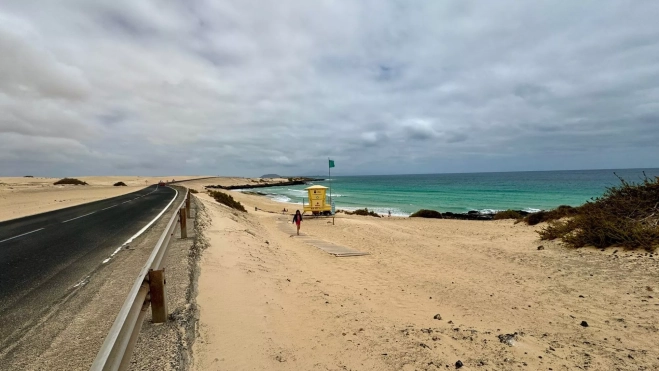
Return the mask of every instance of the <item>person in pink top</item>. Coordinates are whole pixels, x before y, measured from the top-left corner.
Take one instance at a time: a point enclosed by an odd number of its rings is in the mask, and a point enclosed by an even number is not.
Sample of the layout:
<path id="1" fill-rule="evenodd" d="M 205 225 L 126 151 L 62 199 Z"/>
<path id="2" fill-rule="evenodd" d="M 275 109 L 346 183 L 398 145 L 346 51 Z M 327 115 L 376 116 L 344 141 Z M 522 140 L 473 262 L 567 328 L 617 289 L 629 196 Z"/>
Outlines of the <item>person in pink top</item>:
<path id="1" fill-rule="evenodd" d="M 297 235 L 299 235 L 300 228 L 302 219 L 302 215 L 299 210 L 296 210 L 296 212 L 293 219 L 293 223 L 295 223 L 297 227 Z"/>

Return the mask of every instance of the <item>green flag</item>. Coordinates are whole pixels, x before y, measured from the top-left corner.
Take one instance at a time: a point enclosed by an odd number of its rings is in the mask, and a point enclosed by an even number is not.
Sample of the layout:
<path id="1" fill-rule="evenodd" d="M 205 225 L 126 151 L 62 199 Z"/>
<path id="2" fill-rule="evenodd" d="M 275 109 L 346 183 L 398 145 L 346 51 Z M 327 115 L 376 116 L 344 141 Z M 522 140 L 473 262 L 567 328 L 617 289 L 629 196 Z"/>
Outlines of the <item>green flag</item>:
<path id="1" fill-rule="evenodd" d="M 334 160 L 331 160 L 330 158 L 329 163 L 329 168 L 331 168 L 335 167 L 335 165 Z"/>

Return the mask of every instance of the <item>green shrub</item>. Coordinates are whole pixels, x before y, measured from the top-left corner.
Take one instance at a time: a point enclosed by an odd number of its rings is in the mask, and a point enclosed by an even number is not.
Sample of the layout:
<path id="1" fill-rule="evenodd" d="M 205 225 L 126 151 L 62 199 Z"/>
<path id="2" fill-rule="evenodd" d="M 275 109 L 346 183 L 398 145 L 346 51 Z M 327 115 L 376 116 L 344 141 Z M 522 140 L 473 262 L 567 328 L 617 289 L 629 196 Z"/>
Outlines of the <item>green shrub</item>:
<path id="1" fill-rule="evenodd" d="M 522 218 L 523 217 L 519 212 L 509 209 L 508 210 L 502 211 L 497 212 L 493 217 L 493 220 L 514 219 L 518 220 Z"/>
<path id="2" fill-rule="evenodd" d="M 608 188 L 602 196 L 594 199 L 576 209 L 568 220 L 549 223 L 546 227 L 539 231 L 541 239 L 553 239 L 560 238 L 568 245 L 574 247 L 593 246 L 601 248 L 612 246 L 620 246 L 630 248 L 644 248 L 648 250 L 654 250 L 659 243 L 659 177 L 650 180 L 646 177 L 642 183 L 637 184 L 629 183 L 622 179 L 620 186 Z"/>
<path id="3" fill-rule="evenodd" d="M 208 192 L 210 196 L 212 196 L 216 201 L 229 207 L 240 211 L 247 212 L 243 205 L 239 202 L 235 200 L 232 196 L 222 192 L 209 190 Z"/>
<path id="4" fill-rule="evenodd" d="M 432 210 L 422 209 L 410 215 L 410 217 L 434 218 L 440 219 L 442 219 L 442 214 L 438 211 Z"/>
<path id="5" fill-rule="evenodd" d="M 89 184 L 85 182 L 74 178 L 64 178 L 60 180 L 59 180 L 54 183 L 54 185 L 87 185 Z"/>
<path id="6" fill-rule="evenodd" d="M 127 186 L 125 183 L 120 181 L 121 182 L 117 182 L 112 186 Z"/>

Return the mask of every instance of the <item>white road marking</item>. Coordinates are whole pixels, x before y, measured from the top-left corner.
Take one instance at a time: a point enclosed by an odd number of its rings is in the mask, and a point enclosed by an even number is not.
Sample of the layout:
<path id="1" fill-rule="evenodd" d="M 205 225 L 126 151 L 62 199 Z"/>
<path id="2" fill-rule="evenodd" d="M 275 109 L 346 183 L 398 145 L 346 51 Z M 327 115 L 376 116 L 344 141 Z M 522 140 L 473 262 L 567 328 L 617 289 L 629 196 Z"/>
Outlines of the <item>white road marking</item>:
<path id="1" fill-rule="evenodd" d="M 20 237 L 33 233 L 37 232 L 46 228 L 41 228 L 39 229 L 38 229 L 25 233 L 0 241 L 0 243 L 14 239 Z"/>
<path id="2" fill-rule="evenodd" d="M 161 217 L 176 199 L 178 195 L 178 191 L 175 189 L 175 195 L 169 203 L 155 218 L 139 231 L 125 242 L 119 247 L 107 258 L 103 260 L 102 264 L 106 264 L 125 246 L 132 242 L 136 238 L 142 234 L 154 223 Z"/>
<path id="3" fill-rule="evenodd" d="M 86 216 L 92 215 L 93 214 L 97 212 L 95 211 L 84 215 L 73 218 L 62 222 L 62 224 L 65 223 L 81 218 L 85 217 Z"/>
<path id="4" fill-rule="evenodd" d="M 99 210 L 100 211 L 102 211 L 116 207 L 122 204 L 124 204 L 140 198 L 144 197 L 153 193 L 158 189 L 156 188 L 155 190 L 147 194 L 137 197 L 133 199 L 128 200 L 112 206 Z"/>

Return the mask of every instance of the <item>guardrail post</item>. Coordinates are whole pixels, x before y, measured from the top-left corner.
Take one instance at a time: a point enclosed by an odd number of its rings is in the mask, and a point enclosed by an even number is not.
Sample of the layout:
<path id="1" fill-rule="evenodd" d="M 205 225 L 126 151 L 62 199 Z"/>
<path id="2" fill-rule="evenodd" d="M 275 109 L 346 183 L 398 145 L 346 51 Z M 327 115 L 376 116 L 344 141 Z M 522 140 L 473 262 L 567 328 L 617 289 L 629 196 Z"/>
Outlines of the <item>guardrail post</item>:
<path id="1" fill-rule="evenodd" d="M 183 239 L 187 238 L 187 219 L 186 210 L 185 208 L 181 208 L 179 213 L 180 217 L 180 221 L 181 237 Z"/>
<path id="2" fill-rule="evenodd" d="M 188 190 L 186 201 L 186 212 L 188 217 L 192 216 L 191 215 L 190 210 L 191 201 L 190 197 L 191 197 L 189 192 Z"/>
<path id="3" fill-rule="evenodd" d="M 164 268 L 160 270 L 149 270 L 149 285 L 150 289 L 149 293 L 150 297 L 152 312 L 152 318 L 154 323 L 163 323 L 167 321 L 168 314 L 167 307 L 167 301 L 165 287 L 165 275 Z"/>

